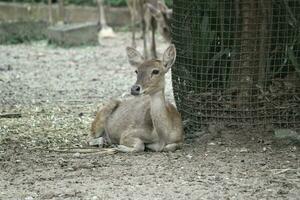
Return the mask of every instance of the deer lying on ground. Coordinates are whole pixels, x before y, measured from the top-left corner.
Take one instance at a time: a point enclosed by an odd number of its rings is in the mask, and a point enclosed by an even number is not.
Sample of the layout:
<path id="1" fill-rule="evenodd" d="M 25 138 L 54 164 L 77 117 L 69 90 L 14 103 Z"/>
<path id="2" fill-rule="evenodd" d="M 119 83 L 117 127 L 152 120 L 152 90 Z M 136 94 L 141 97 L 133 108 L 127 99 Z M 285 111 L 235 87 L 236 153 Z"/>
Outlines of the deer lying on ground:
<path id="1" fill-rule="evenodd" d="M 148 33 L 150 29 L 152 36 L 151 47 L 151 58 L 157 58 L 156 50 L 155 33 L 157 28 L 160 33 L 167 42 L 170 42 L 171 40 L 170 22 L 172 11 L 169 9 L 167 7 L 162 0 L 126 0 L 130 11 L 131 16 L 132 36 L 132 47 L 136 48 L 135 35 L 135 23 L 138 17 L 142 20 L 143 43 L 144 47 L 144 55 L 147 60 L 148 56 L 149 58 L 147 45 L 148 37 Z"/>
<path id="2" fill-rule="evenodd" d="M 117 150 L 123 152 L 141 152 L 146 148 L 155 151 L 174 151 L 180 147 L 183 141 L 183 130 L 181 117 L 179 113 L 173 105 L 165 100 L 164 90 L 165 88 L 165 75 L 174 63 L 176 56 L 176 50 L 174 45 L 171 45 L 165 52 L 163 56 L 163 60 L 145 60 L 143 56 L 136 50 L 130 47 L 127 48 L 127 55 L 129 59 L 129 63 L 136 68 L 137 80 L 131 89 L 131 93 L 135 98 L 123 101 L 111 101 L 98 112 L 96 117 L 92 124 L 91 135 L 93 139 L 100 138 L 110 144 L 118 144 Z"/>

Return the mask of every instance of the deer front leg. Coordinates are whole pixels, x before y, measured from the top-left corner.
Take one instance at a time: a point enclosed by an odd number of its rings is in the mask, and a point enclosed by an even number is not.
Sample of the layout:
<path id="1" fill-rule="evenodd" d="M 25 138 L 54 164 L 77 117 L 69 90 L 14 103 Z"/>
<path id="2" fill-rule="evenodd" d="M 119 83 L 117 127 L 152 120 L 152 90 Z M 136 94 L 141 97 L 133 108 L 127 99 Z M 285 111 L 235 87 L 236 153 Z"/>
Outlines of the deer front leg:
<path id="1" fill-rule="evenodd" d="M 159 142 L 156 143 L 148 144 L 147 143 L 146 148 L 156 152 L 159 152 L 163 150 L 164 146 L 165 145 Z"/>
<path id="2" fill-rule="evenodd" d="M 136 29 L 135 31 L 135 14 L 133 11 L 131 14 L 131 23 L 132 37 L 132 47 L 135 48 L 136 48 L 135 33 Z"/>
<path id="3" fill-rule="evenodd" d="M 151 54 L 152 58 L 156 59 L 157 58 L 156 49 L 155 35 L 155 31 L 156 31 L 154 27 L 154 25 L 152 25 L 152 37 L 151 50 Z"/>
<path id="4" fill-rule="evenodd" d="M 96 138 L 91 138 L 89 141 L 89 145 L 92 146 L 96 146 L 102 148 L 103 148 L 105 142 L 103 137 L 100 137 Z"/>
<path id="5" fill-rule="evenodd" d="M 143 39 L 144 51 L 144 55 L 145 59 L 148 59 L 148 52 L 147 43 L 147 39 L 148 27 L 146 23 L 145 19 L 142 19 L 142 25 Z"/>
<path id="6" fill-rule="evenodd" d="M 181 148 L 182 147 L 182 143 L 171 143 L 173 144 L 169 144 L 164 147 L 163 150 L 164 151 L 168 152 L 172 152 L 176 150 Z"/>
<path id="7" fill-rule="evenodd" d="M 120 144 L 116 149 L 117 151 L 127 153 L 139 152 L 143 152 L 145 148 L 145 145 L 143 141 L 138 137 L 139 133 L 142 133 L 138 130 L 134 130 L 129 132 L 128 132 L 123 135 L 120 140 Z"/>

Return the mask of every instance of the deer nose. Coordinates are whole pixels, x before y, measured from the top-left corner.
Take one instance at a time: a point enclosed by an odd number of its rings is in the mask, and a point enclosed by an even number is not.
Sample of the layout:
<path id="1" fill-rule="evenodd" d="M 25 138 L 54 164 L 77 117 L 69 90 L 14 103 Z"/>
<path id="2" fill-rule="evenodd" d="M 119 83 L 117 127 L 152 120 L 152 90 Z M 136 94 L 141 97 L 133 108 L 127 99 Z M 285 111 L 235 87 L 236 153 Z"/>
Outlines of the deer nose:
<path id="1" fill-rule="evenodd" d="M 141 86 L 139 85 L 133 85 L 131 89 L 131 94 L 137 96 L 135 95 L 139 95 L 141 90 Z"/>

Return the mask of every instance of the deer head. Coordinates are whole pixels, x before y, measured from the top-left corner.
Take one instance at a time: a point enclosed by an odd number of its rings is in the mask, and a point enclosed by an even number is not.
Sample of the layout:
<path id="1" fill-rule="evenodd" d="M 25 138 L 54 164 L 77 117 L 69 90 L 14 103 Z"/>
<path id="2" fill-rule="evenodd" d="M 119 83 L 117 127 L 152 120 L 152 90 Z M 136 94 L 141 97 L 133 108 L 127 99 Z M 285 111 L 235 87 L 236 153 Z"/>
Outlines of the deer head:
<path id="1" fill-rule="evenodd" d="M 165 75 L 173 65 L 175 63 L 176 55 L 176 48 L 172 43 L 166 50 L 163 55 L 163 60 L 145 60 L 143 56 L 135 49 L 131 47 L 127 47 L 127 54 L 130 64 L 136 69 L 135 71 L 137 75 L 137 79 L 136 83 L 132 86 L 131 90 L 131 94 L 136 96 L 139 95 L 151 95 L 163 90 L 165 86 Z"/>
<path id="2" fill-rule="evenodd" d="M 158 30 L 162 36 L 163 36 L 166 41 L 171 42 L 171 31 L 170 27 L 171 23 L 170 22 L 172 15 L 172 10 L 168 8 L 165 4 L 159 1 L 158 3 L 158 7 L 155 7 L 151 4 L 147 3 L 147 7 L 149 10 L 152 16 L 156 19 L 158 26 Z"/>

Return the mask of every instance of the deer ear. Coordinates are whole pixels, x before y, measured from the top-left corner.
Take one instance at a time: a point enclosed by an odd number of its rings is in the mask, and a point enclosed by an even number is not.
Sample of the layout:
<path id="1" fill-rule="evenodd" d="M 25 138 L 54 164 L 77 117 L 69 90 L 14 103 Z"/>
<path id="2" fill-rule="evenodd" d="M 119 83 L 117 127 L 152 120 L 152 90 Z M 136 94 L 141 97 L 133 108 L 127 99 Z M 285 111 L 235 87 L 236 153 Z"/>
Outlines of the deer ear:
<path id="1" fill-rule="evenodd" d="M 144 61 L 144 57 L 135 49 L 131 47 L 127 47 L 126 50 L 128 59 L 130 64 L 135 67 L 139 67 Z"/>
<path id="2" fill-rule="evenodd" d="M 166 50 L 163 55 L 163 64 L 166 70 L 166 72 L 174 65 L 176 58 L 176 49 L 174 44 L 171 44 Z"/>
<path id="3" fill-rule="evenodd" d="M 155 18 L 157 18 L 160 14 L 160 10 L 153 6 L 152 4 L 148 3 L 146 5 L 149 10 L 151 15 Z"/>
<path id="4" fill-rule="evenodd" d="M 167 9 L 166 15 L 167 13 L 168 18 L 171 18 L 173 14 L 173 10 L 171 9 Z"/>

